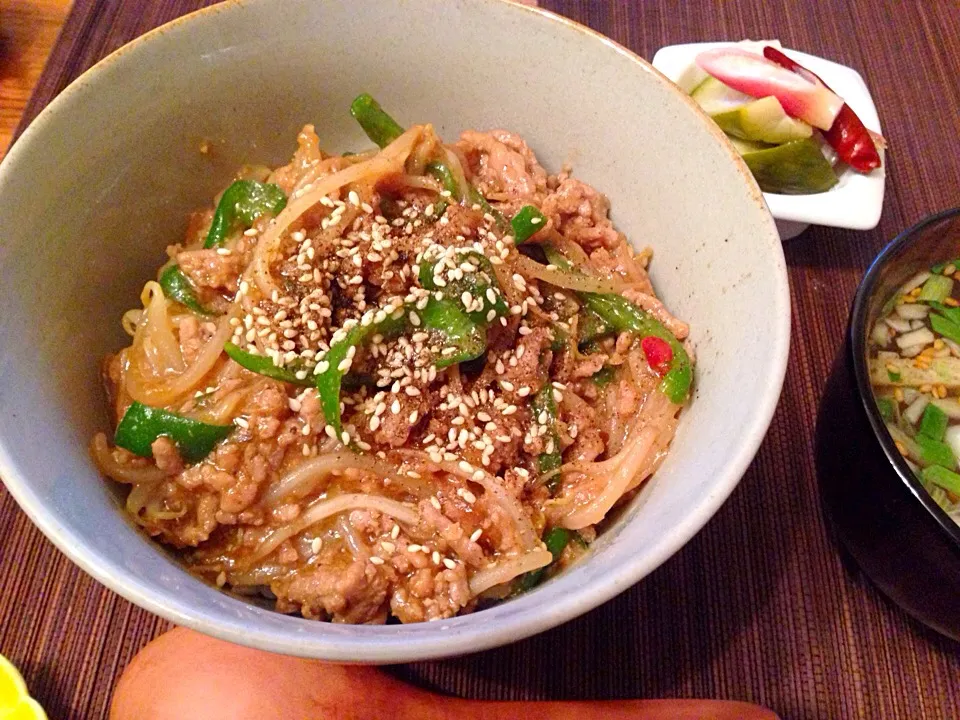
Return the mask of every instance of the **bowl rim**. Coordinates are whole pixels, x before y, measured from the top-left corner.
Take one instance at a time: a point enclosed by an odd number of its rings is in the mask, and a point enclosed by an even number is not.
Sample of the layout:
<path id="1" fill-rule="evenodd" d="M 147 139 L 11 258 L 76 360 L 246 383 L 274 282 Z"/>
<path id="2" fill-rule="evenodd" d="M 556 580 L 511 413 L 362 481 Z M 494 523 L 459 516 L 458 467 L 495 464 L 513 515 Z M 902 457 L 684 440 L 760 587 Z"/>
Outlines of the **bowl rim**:
<path id="1" fill-rule="evenodd" d="M 867 313 L 869 302 L 882 271 L 896 257 L 900 250 L 913 242 L 920 232 L 934 225 L 953 219 L 960 220 L 960 206 L 929 215 L 901 232 L 876 256 L 866 272 L 858 288 L 851 311 L 848 336 L 859 398 L 874 433 L 888 461 L 910 492 L 920 503 L 955 545 L 960 549 L 960 526 L 947 515 L 920 483 L 897 448 L 881 417 L 870 382 L 866 359 L 867 341 Z"/>
<path id="2" fill-rule="evenodd" d="M 341 662 L 388 663 L 420 661 L 467 654 L 515 642 L 565 623 L 612 599 L 640 581 L 671 557 L 708 523 L 737 486 L 756 455 L 769 428 L 780 397 L 788 363 L 791 325 L 790 295 L 785 258 L 772 216 L 752 175 L 725 135 L 677 86 L 642 57 L 591 28 L 544 9 L 509 0 L 479 0 L 486 5 L 510 5 L 518 11 L 575 32 L 626 58 L 670 92 L 700 117 L 703 129 L 712 135 L 738 169 L 750 198 L 766 216 L 767 232 L 757 234 L 773 255 L 777 289 L 770 299 L 775 309 L 768 348 L 770 380 L 752 415 L 752 421 L 742 428 L 743 438 L 701 504 L 673 527 L 670 535 L 643 560 L 634 559 L 599 577 L 586 592 L 558 596 L 552 606 L 540 605 L 538 615 L 494 626 L 471 619 L 487 615 L 484 611 L 456 617 L 442 623 L 419 623 L 405 627 L 422 629 L 403 636 L 384 636 L 379 627 L 351 626 L 351 636 L 295 633 L 297 629 L 283 633 L 228 621 L 223 611 L 205 611 L 194 604 L 167 602 L 163 593 L 131 576 L 123 566 L 92 551 L 59 522 L 21 476 L 0 438 L 0 477 L 21 508 L 48 539 L 75 564 L 105 586 L 136 605 L 170 621 L 230 642 L 275 652 Z M 142 34 L 97 62 L 68 85 L 37 116 L 21 134 L 0 165 L 0 179 L 26 150 L 30 140 L 53 116 L 102 71 L 159 36 L 217 14 L 266 3 L 271 0 L 230 0 L 188 13 Z M 537 594 L 533 592 L 510 603 L 522 604 Z M 314 621 L 295 619 L 314 627 Z M 380 638 L 380 646 L 370 642 Z"/>

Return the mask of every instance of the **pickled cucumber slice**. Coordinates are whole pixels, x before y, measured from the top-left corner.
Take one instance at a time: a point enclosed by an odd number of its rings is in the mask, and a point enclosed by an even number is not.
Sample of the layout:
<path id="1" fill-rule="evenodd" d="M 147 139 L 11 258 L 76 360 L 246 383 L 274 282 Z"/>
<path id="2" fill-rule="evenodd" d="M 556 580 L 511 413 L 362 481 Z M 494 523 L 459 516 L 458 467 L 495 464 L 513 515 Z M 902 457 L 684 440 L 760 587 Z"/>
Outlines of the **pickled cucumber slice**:
<path id="1" fill-rule="evenodd" d="M 812 194 L 827 191 L 837 183 L 837 177 L 831 165 L 824 156 L 817 142 L 811 139 L 802 139 L 770 147 L 762 144 L 738 140 L 734 144 L 764 192 L 788 194 Z"/>
<path id="2" fill-rule="evenodd" d="M 729 87 L 713 77 L 708 77 L 691 91 L 691 97 L 709 116 L 736 109 L 752 102 L 756 99 Z"/>
<path id="3" fill-rule="evenodd" d="M 777 144 L 809 138 L 813 135 L 813 128 L 809 124 L 788 116 L 777 98 L 771 96 L 752 101 L 733 109 L 711 114 L 712 119 L 729 135 L 749 140 Z"/>

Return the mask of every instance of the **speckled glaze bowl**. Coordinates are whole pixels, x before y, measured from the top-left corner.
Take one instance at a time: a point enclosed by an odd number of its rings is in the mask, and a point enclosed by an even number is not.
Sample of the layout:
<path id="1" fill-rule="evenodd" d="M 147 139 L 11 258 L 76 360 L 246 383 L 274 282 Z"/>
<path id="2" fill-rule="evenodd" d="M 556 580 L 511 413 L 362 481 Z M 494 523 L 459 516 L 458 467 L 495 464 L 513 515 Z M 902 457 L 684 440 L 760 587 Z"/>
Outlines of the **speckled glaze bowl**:
<path id="1" fill-rule="evenodd" d="M 150 33 L 101 62 L 61 94 L 24 133 L 0 167 L 0 478 L 40 529 L 80 567 L 129 600 L 172 621 L 235 642 L 285 653 L 352 662 L 397 662 L 468 653 L 519 639 L 569 620 L 632 586 L 678 550 L 706 523 L 735 487 L 766 433 L 781 387 L 788 353 L 789 303 L 784 260 L 774 223 L 753 180 L 720 132 L 681 92 L 638 57 L 589 30 L 548 13 L 500 0 L 356 0 L 348 2 L 245 0 L 215 6 Z M 368 145 L 347 111 L 353 96 L 371 91 L 403 123 L 431 120 L 448 140 L 465 128 L 507 127 L 524 134 L 549 170 L 571 161 L 580 177 L 610 195 L 615 223 L 636 243 L 655 247 L 653 279 L 671 309 L 690 322 L 698 359 L 696 395 L 680 426 L 670 457 L 650 483 L 611 523 L 582 563 L 528 595 L 474 614 L 431 624 L 357 627 L 305 621 L 246 603 L 196 581 L 125 518 L 116 489 L 100 478 L 86 452 L 91 434 L 108 426 L 97 370 L 100 357 L 123 343 L 119 320 L 164 257 L 163 247 L 181 237 L 188 212 L 206 204 L 242 162 L 278 164 L 290 156 L 301 124 L 315 122 L 325 148 L 344 150 Z M 213 152 L 197 152 L 206 138 Z"/>

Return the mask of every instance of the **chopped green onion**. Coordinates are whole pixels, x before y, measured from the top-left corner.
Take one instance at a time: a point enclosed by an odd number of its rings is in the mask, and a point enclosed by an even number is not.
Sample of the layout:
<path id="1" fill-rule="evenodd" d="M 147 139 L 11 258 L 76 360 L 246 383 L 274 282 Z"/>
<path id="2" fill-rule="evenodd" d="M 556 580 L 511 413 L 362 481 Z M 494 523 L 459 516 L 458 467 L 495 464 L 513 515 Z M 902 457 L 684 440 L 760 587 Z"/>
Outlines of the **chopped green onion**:
<path id="1" fill-rule="evenodd" d="M 888 397 L 878 397 L 876 400 L 876 404 L 881 416 L 885 421 L 889 421 L 894 418 L 895 410 L 895 405 L 893 400 Z"/>
<path id="2" fill-rule="evenodd" d="M 926 465 L 940 465 L 946 467 L 955 467 L 957 463 L 956 459 L 950 447 L 945 443 L 922 434 L 918 434 L 914 439 L 919 451 L 919 459 Z"/>
<path id="3" fill-rule="evenodd" d="M 944 467 L 937 465 L 932 465 L 921 470 L 922 476 L 924 481 L 934 484 L 956 495 L 960 495 L 960 475 Z"/>
<path id="4" fill-rule="evenodd" d="M 940 335 L 955 342 L 960 343 L 960 325 L 944 316 L 932 313 L 929 317 L 932 329 Z"/>
<path id="5" fill-rule="evenodd" d="M 937 441 L 943 440 L 944 434 L 947 428 L 949 422 L 949 418 L 943 410 L 931 402 L 925 408 L 922 416 L 918 433 Z"/>

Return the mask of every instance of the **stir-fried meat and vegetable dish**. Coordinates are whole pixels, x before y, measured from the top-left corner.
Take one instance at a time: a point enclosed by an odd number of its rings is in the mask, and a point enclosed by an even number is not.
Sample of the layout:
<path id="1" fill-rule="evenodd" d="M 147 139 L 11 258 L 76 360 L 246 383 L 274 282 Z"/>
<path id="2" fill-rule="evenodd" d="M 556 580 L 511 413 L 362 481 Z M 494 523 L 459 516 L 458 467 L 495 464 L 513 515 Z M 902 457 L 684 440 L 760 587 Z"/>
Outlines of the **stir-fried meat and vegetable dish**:
<path id="1" fill-rule="evenodd" d="M 444 144 L 429 124 L 402 128 L 366 94 L 356 99 L 351 110 L 377 149 L 329 156 L 309 124 L 289 165 L 273 169 L 245 168 L 212 209 L 192 215 L 184 242 L 168 248 L 169 260 L 122 321 L 133 342 L 104 362 L 104 377 L 117 429 L 94 437 L 91 451 L 105 475 L 130 487 L 126 508 L 147 533 L 179 551 L 190 572 L 237 593 L 267 597 L 279 611 L 354 624 L 446 618 L 532 587 L 582 555 L 606 514 L 659 468 L 691 391 L 692 361 L 684 342 L 689 329 L 656 298 L 647 273 L 650 251 L 636 253 L 609 220 L 607 198 L 564 171 L 548 175 L 523 139 L 505 130 L 464 132 L 454 144 Z"/>
<path id="2" fill-rule="evenodd" d="M 960 525 L 960 332 L 960 263 L 959 259 L 938 264 L 908 280 L 887 303 L 869 337 L 870 375 L 877 406 L 898 449 L 923 486 L 940 507 Z"/>

